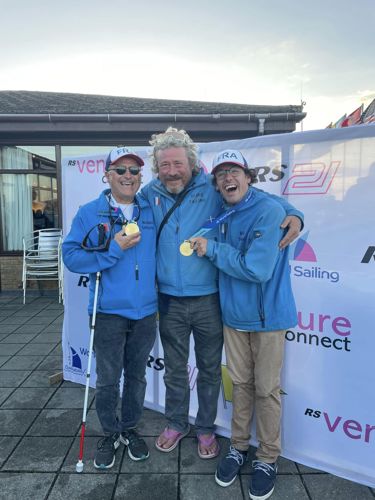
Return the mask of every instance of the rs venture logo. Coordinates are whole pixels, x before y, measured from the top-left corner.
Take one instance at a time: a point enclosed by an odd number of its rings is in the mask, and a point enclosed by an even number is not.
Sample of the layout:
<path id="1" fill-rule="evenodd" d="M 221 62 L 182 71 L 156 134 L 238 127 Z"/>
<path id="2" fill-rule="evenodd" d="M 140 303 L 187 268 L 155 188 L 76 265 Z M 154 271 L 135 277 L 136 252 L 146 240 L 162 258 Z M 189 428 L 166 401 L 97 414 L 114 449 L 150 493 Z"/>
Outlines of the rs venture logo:
<path id="1" fill-rule="evenodd" d="M 306 409 L 303 415 L 317 419 L 322 419 L 324 428 L 331 433 L 341 434 L 345 437 L 354 440 L 360 440 L 367 444 L 374 441 L 374 435 L 375 425 L 359 421 L 352 418 L 348 418 L 334 414 L 327 413 L 329 412 L 307 408 Z"/>
<path id="2" fill-rule="evenodd" d="M 340 277 L 338 272 L 334 271 L 325 270 L 317 265 L 312 264 L 310 265 L 295 264 L 290 266 L 292 275 L 297 278 L 314 279 L 326 280 L 335 283 L 339 282 Z M 291 246 L 291 256 L 294 261 L 301 262 L 316 263 L 317 259 L 316 254 L 313 248 L 307 241 L 309 232 L 305 232 L 295 244 Z"/>
<path id="3" fill-rule="evenodd" d="M 292 174 L 286 184 L 283 191 L 283 195 L 309 195 L 326 194 L 328 191 L 332 183 L 341 162 L 339 161 L 331 161 L 330 163 L 318 162 L 304 163 L 296 164 L 293 169 Z"/>

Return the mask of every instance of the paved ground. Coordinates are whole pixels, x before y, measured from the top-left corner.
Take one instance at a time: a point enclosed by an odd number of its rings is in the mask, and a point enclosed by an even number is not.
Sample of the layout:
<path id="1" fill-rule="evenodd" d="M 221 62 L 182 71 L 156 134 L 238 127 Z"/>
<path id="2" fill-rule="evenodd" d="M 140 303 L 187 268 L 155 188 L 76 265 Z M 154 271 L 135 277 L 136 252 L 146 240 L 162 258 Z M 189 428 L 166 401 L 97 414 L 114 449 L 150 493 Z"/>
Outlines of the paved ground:
<path id="1" fill-rule="evenodd" d="M 68 382 L 60 382 L 51 386 L 48 377 L 62 369 L 61 340 L 63 309 L 53 296 L 44 297 L 28 294 L 27 304 L 23 307 L 20 294 L 1 293 L 0 298 L 0 499 L 13 500 L 74 499 L 107 500 L 124 498 L 133 499 L 196 500 L 248 499 L 247 487 L 250 471 L 249 464 L 231 487 L 224 489 L 215 484 L 213 476 L 217 460 L 204 461 L 198 458 L 193 433 L 182 441 L 177 449 L 168 454 L 159 453 L 152 444 L 164 425 L 163 415 L 146 409 L 139 430 L 145 435 L 150 447 L 150 460 L 136 464 L 130 460 L 122 447 L 118 450 L 115 467 L 108 472 L 99 472 L 93 468 L 92 460 L 100 430 L 95 411 L 94 390 L 91 395 L 85 444 L 85 465 L 83 474 L 74 473 L 77 460 L 84 387 Z M 375 490 L 306 467 L 281 458 L 274 500 L 363 500 L 375 498 Z M 229 440 L 221 438 L 222 452 L 227 450 Z"/>

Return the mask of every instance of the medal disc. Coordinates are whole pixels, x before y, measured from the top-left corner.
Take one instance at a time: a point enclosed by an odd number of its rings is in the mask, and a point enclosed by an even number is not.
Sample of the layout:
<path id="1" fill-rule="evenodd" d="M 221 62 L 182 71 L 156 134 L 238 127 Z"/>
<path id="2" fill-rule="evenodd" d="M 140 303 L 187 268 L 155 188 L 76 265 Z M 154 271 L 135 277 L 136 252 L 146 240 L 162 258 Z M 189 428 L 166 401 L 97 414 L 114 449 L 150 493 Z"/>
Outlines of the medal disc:
<path id="1" fill-rule="evenodd" d="M 187 240 L 186 240 L 180 245 L 179 250 L 180 248 L 180 253 L 184 256 L 188 256 L 192 255 L 194 251 L 190 246 L 190 242 Z"/>
<path id="2" fill-rule="evenodd" d="M 139 228 L 136 222 L 130 222 L 125 226 L 125 230 L 124 231 L 126 235 L 129 235 L 134 234 L 139 232 Z"/>

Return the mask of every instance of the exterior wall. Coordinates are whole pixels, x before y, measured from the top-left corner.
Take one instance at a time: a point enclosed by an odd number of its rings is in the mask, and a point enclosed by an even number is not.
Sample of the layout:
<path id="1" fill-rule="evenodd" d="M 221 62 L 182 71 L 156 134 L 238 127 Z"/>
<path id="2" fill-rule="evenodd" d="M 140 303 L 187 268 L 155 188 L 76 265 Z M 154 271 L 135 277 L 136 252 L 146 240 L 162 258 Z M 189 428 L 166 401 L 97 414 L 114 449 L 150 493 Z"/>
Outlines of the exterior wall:
<path id="1" fill-rule="evenodd" d="M 20 288 L 22 289 L 22 256 L 1 256 L 0 259 L 1 288 L 3 290 L 16 290 Z"/>
<path id="2" fill-rule="evenodd" d="M 11 291 L 18 290 L 22 291 L 22 264 L 23 256 L 0 256 L 0 265 L 1 287 L 0 291 Z M 38 289 L 38 284 L 42 290 L 43 289 L 51 290 L 52 289 L 58 289 L 57 280 L 44 280 L 38 281 L 28 281 L 27 288 L 32 289 Z"/>

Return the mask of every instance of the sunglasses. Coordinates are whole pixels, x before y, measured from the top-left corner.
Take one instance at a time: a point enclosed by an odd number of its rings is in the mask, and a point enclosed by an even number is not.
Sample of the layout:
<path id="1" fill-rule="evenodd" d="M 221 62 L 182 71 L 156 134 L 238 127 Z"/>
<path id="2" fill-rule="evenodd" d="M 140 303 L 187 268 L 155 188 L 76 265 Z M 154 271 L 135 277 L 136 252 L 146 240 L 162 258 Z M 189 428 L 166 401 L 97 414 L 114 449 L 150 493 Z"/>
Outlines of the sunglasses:
<path id="1" fill-rule="evenodd" d="M 141 167 L 139 166 L 131 166 L 129 167 L 118 167 L 109 169 L 108 172 L 116 172 L 117 175 L 124 175 L 127 171 L 131 172 L 129 173 L 134 176 L 139 174 L 141 170 Z"/>

